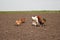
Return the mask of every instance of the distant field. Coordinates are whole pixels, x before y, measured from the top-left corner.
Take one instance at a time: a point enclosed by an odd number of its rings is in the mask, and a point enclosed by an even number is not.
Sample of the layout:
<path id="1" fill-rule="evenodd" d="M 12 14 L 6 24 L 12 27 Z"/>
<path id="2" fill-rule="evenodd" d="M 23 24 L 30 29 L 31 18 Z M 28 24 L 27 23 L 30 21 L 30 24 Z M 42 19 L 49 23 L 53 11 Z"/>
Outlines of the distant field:
<path id="1" fill-rule="evenodd" d="M 22 13 L 24 14 L 27 13 L 25 14 L 29 13 L 27 14 L 39 13 L 60 13 L 60 11 L 0 11 L 0 14 L 17 14 L 15 13 L 22 14 Z"/>

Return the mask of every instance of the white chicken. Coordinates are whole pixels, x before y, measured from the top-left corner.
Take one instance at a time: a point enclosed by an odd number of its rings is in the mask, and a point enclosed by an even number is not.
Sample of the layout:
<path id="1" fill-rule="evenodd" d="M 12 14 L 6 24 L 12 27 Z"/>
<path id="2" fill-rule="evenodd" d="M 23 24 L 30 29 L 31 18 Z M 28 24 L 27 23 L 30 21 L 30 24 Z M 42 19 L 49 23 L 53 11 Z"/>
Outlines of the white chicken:
<path id="1" fill-rule="evenodd" d="M 37 24 L 38 26 L 38 20 L 37 16 L 32 16 L 32 25 L 36 26 Z"/>

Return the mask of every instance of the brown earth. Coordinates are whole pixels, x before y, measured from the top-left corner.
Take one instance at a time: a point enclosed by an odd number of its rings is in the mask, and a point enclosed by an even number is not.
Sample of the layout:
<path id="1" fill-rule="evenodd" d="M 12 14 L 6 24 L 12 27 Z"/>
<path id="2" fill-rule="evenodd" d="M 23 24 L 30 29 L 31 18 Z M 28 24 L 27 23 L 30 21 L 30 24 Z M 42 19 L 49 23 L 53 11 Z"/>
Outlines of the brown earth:
<path id="1" fill-rule="evenodd" d="M 60 40 L 60 14 L 56 14 L 52 13 L 54 14 L 0 14 L 0 40 Z M 47 22 L 46 21 L 46 26 L 44 27 L 36 27 L 31 25 L 32 19 L 31 21 L 31 16 L 35 16 L 36 15 L 41 15 L 41 16 L 46 18 Z M 20 25 L 21 26 L 17 26 L 16 27 L 15 22 L 18 18 L 22 18 L 25 17 L 26 18 L 26 22 Z"/>

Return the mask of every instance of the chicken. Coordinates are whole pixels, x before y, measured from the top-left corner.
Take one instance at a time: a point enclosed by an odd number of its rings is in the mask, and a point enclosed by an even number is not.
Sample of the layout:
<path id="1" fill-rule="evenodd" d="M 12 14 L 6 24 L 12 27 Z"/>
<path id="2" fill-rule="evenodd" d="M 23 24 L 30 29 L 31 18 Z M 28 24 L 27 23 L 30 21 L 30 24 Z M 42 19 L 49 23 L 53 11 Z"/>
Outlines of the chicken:
<path id="1" fill-rule="evenodd" d="M 42 16 L 37 16 L 39 24 L 43 26 L 46 21 L 46 19 L 41 17 Z"/>
<path id="2" fill-rule="evenodd" d="M 38 25 L 38 20 L 37 16 L 32 16 L 32 25 L 36 25 L 34 26 Z"/>
<path id="3" fill-rule="evenodd" d="M 21 18 L 21 19 L 16 20 L 16 25 L 20 25 L 25 22 L 25 18 Z"/>

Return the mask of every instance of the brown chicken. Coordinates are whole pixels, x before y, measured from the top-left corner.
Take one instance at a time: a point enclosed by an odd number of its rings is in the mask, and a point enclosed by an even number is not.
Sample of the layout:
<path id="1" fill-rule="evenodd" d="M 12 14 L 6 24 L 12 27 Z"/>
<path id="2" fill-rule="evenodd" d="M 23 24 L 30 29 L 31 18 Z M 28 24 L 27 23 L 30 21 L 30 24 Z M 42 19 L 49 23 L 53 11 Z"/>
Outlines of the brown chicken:
<path id="1" fill-rule="evenodd" d="M 21 18 L 21 19 L 16 20 L 16 25 L 20 25 L 25 22 L 25 18 Z"/>
<path id="2" fill-rule="evenodd" d="M 39 24 L 43 26 L 46 21 L 46 19 L 41 17 L 42 16 L 37 16 Z"/>

